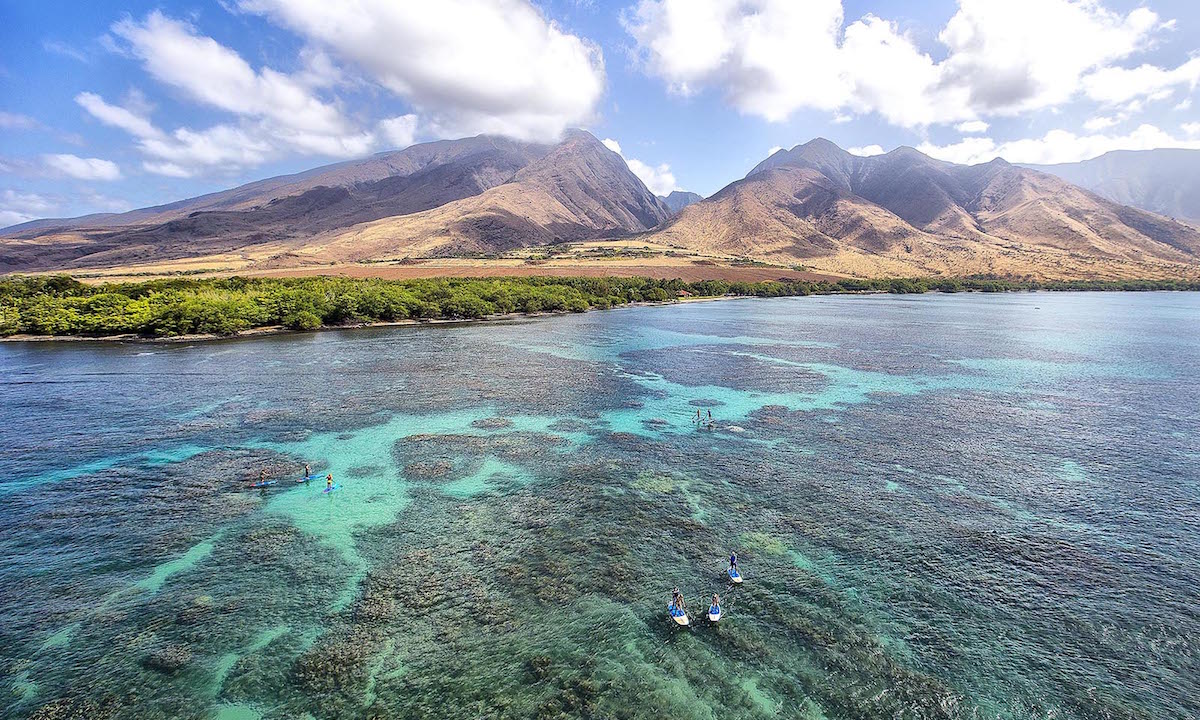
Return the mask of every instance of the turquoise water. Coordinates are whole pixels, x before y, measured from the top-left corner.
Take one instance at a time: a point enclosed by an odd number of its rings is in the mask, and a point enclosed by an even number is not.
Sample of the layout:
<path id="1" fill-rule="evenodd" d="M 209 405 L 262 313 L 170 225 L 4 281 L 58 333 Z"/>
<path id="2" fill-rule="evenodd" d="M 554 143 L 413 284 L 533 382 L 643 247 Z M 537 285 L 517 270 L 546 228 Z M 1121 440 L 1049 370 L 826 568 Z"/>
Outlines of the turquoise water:
<path id="1" fill-rule="evenodd" d="M 1200 382 L 1200 294 L 1040 294 L 747 300 L 626 309 L 507 323 L 359 330 L 192 345 L 0 344 L 5 403 L 0 411 L 0 581 L 6 620 L 0 631 L 4 718 L 501 718 L 1185 718 L 1200 715 Z M 680 587 L 694 612 L 692 628 L 678 628 L 664 611 L 672 586 Z M 747 582 L 731 588 L 723 570 L 735 548 Z M 726 613 L 715 627 L 699 611 L 720 592 Z M 245 487 L 264 468 L 280 481 L 265 492 Z M 319 480 L 299 484 L 306 462 Z M 323 494 L 326 472 L 342 487 Z"/>

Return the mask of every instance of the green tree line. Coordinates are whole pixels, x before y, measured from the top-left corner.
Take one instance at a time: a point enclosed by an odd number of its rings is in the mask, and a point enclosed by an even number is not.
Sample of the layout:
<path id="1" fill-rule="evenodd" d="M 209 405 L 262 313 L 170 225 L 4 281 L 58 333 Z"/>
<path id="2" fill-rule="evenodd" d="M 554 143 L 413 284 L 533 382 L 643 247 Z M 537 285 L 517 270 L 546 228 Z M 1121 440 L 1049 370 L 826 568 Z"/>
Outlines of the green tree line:
<path id="1" fill-rule="evenodd" d="M 580 312 L 638 302 L 662 302 L 689 295 L 694 297 L 743 296 L 775 297 L 817 294 L 877 292 L 903 293 L 1037 290 L 1200 290 L 1200 282 L 1172 281 L 1093 281 L 1042 283 L 980 277 L 952 279 L 909 278 L 816 282 L 783 280 L 751 283 L 714 280 L 690 282 L 644 278 L 531 277 L 511 278 L 389 280 L 328 277 L 276 278 L 170 279 L 130 283 L 87 285 L 65 275 L 0 279 L 0 337 L 17 334 L 102 336 L 131 334 L 148 337 L 166 337 L 197 333 L 226 335 L 257 327 L 281 326 L 301 330 L 375 322 L 432 319 L 471 319 L 511 313 Z"/>

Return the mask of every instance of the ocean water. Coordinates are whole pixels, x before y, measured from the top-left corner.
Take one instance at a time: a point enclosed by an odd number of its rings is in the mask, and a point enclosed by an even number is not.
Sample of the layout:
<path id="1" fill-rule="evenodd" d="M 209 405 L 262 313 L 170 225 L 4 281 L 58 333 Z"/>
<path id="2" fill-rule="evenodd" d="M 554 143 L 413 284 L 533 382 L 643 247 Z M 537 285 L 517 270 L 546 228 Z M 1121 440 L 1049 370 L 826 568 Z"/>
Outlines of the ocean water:
<path id="1" fill-rule="evenodd" d="M 1194 718 L 1200 711 L 1200 294 L 1039 294 L 824 297 L 694 303 L 485 324 L 367 329 L 183 345 L 54 343 L 0 344 L 0 603 L 0 676 L 3 718 L 982 718 Z M 694 625 L 677 628 L 664 609 L 674 585 L 687 597 Z M 729 551 L 737 550 L 746 583 L 731 587 L 724 572 Z M 726 614 L 715 627 L 702 617 L 712 593 L 721 593 Z M 279 483 L 264 492 L 246 487 L 264 467 Z M 301 483 L 304 462 L 322 479 Z M 324 494 L 326 472 L 342 487 Z"/>

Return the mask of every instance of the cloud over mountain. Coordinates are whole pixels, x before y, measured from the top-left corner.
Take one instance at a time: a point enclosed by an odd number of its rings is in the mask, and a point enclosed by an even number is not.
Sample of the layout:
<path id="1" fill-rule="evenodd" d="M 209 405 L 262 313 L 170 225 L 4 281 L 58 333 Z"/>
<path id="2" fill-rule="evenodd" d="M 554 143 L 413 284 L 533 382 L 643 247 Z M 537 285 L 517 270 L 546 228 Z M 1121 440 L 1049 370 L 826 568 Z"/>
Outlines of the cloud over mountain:
<path id="1" fill-rule="evenodd" d="M 1133 72 L 1111 65 L 1149 47 L 1158 33 L 1172 25 L 1144 6 L 1121 14 L 1090 0 L 1011 0 L 1001 3 L 978 0 L 961 0 L 957 11 L 936 36 L 944 58 L 937 60 L 897 23 L 869 13 L 847 25 L 841 0 L 641 0 L 623 19 L 648 72 L 663 79 L 674 92 L 689 94 L 710 86 L 720 89 L 739 111 L 778 122 L 805 108 L 834 112 L 877 113 L 896 126 L 911 127 L 976 120 L 984 116 L 1016 114 L 1062 104 L 1081 94 L 1108 102 L 1136 97 L 1150 80 L 1151 94 L 1195 83 L 1194 61 L 1170 72 L 1148 65 Z"/>
<path id="2" fill-rule="evenodd" d="M 260 14 L 292 30 L 369 75 L 372 80 L 413 104 L 441 136 L 489 133 L 540 141 L 556 139 L 566 127 L 589 121 L 604 89 L 604 62 L 599 47 L 562 29 L 527 0 L 437 0 L 421 2 L 394 2 L 387 0 L 360 0 L 354 3 L 332 3 L 319 0 L 241 0 L 238 6 L 245 11 Z"/>

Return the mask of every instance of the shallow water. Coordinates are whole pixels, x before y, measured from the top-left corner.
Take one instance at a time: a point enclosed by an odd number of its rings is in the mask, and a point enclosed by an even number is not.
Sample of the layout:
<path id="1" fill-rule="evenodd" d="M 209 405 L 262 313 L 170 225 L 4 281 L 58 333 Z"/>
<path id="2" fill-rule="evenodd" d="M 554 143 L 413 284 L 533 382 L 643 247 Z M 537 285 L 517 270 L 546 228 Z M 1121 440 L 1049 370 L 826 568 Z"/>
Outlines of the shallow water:
<path id="1" fill-rule="evenodd" d="M 2 717 L 166 718 L 577 717 L 634 718 L 1182 718 L 1200 715 L 1200 342 L 1200 294 L 1042 294 L 817 297 L 644 307 L 508 323 L 330 332 L 193 345 L 3 344 L 0 353 L 5 403 L 0 410 L 0 596 L 7 616 L 0 632 L 0 680 L 8 687 Z M 664 607 L 675 584 L 693 609 L 693 628 L 675 628 Z M 738 549 L 746 583 L 730 588 L 723 570 L 730 549 Z M 721 592 L 726 614 L 715 628 L 700 613 L 712 592 Z M 304 462 L 342 485 L 326 495 L 323 479 L 300 484 Z M 265 466 L 280 483 L 264 493 L 244 487 Z M 713 427 L 691 421 L 697 409 L 713 412 Z"/>

